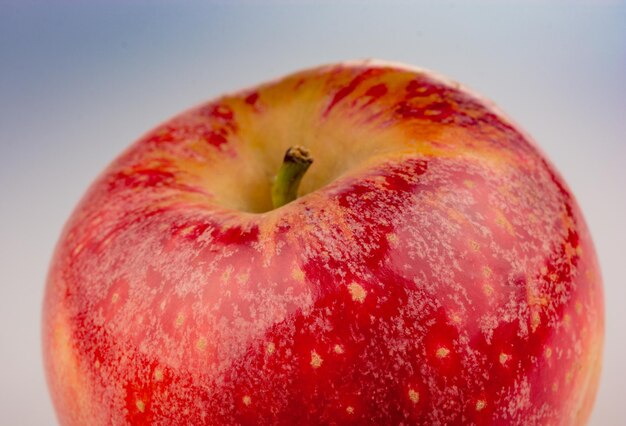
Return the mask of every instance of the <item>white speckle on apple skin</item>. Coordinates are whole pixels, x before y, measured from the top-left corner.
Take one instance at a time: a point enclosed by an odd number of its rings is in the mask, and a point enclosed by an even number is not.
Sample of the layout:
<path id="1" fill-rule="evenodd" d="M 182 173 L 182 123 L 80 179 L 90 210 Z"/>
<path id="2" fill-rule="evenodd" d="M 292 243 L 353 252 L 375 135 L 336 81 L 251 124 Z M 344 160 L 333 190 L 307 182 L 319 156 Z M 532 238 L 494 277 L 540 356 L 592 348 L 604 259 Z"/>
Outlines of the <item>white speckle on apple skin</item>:
<path id="1" fill-rule="evenodd" d="M 350 284 L 349 283 L 348 287 L 352 300 L 359 303 L 363 303 L 364 302 L 367 295 L 367 291 L 359 284 L 354 282 Z"/>

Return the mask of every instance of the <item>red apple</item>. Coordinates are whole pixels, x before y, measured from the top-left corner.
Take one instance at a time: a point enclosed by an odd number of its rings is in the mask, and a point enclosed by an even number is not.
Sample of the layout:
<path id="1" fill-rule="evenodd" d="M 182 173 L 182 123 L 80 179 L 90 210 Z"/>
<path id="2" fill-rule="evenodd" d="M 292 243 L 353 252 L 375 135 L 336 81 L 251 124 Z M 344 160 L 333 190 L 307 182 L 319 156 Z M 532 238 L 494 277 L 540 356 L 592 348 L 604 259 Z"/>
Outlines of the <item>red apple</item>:
<path id="1" fill-rule="evenodd" d="M 600 272 L 587 227 L 570 189 L 527 135 L 488 102 L 457 84 L 421 69 L 366 61 L 315 68 L 201 105 L 156 128 L 129 148 L 94 183 L 65 226 L 50 267 L 43 312 L 43 340 L 48 381 L 59 419 L 64 425 L 179 424 L 583 424 L 588 419 L 598 383 L 603 339 L 603 305 Z M 292 149 L 281 167 L 285 150 L 298 144 L 305 149 Z"/>

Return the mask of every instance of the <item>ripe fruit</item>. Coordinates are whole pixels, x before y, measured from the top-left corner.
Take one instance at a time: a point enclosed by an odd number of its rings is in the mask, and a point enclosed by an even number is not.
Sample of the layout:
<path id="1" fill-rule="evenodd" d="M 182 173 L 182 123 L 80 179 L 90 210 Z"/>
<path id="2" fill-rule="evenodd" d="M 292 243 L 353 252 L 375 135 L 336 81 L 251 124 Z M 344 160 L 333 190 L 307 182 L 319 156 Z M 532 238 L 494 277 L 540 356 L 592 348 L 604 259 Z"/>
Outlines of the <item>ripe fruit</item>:
<path id="1" fill-rule="evenodd" d="M 62 424 L 484 424 L 580 424 L 587 420 L 598 383 L 603 335 L 603 305 L 600 273 L 589 233 L 575 200 L 555 170 L 525 134 L 487 102 L 450 81 L 406 66 L 365 62 L 319 67 L 199 106 L 156 128 L 119 157 L 91 187 L 64 229 L 50 269 L 43 314 L 45 359 L 51 393 Z M 279 164 L 287 148 L 296 144 L 306 148 L 291 150 L 283 167 Z M 315 160 L 304 176 L 305 166 L 307 162 L 307 149 Z M 291 202 L 300 180 L 299 198 Z"/>

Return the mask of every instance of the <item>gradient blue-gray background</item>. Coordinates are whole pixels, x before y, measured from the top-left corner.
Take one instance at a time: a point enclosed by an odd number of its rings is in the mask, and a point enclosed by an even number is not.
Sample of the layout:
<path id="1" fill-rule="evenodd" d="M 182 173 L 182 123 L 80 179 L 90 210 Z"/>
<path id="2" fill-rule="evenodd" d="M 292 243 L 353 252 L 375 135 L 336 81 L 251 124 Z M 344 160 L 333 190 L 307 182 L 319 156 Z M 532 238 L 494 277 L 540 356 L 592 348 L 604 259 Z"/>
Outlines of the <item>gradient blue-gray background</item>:
<path id="1" fill-rule="evenodd" d="M 584 211 L 595 240 L 605 280 L 607 330 L 602 383 L 592 421 L 595 425 L 623 425 L 626 400 L 626 287 L 623 269 L 626 263 L 626 3 L 618 1 L 514 1 L 365 2 L 361 1 L 200 3 L 150 2 L 0 1 L 0 425 L 47 425 L 56 422 L 44 380 L 40 344 L 40 309 L 47 266 L 61 227 L 87 186 L 106 165 L 132 141 L 163 120 L 203 100 L 298 69 L 327 62 L 371 56 L 428 67 L 462 82 L 495 101 L 536 138 L 571 186 Z"/>

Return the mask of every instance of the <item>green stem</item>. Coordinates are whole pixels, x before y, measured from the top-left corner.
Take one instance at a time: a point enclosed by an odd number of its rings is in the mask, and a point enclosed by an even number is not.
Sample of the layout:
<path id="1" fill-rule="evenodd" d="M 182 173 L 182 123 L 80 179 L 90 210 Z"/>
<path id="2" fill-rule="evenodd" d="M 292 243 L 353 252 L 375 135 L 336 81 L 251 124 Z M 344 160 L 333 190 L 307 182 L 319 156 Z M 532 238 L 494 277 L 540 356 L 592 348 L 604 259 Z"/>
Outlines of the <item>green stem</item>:
<path id="1" fill-rule="evenodd" d="M 308 150 L 306 148 L 298 146 L 292 146 L 286 151 L 283 162 L 274 180 L 271 190 L 272 204 L 274 209 L 282 206 L 296 199 L 299 185 L 303 176 L 313 161 Z"/>

